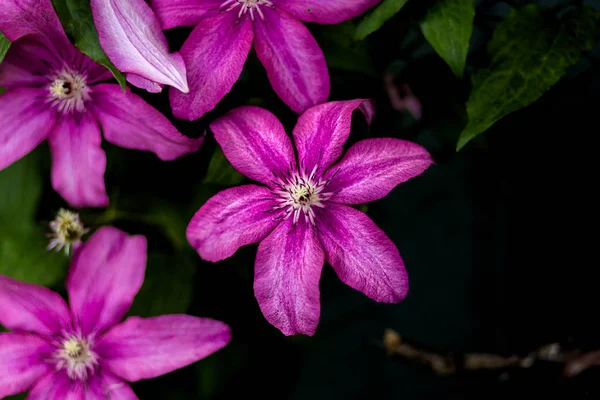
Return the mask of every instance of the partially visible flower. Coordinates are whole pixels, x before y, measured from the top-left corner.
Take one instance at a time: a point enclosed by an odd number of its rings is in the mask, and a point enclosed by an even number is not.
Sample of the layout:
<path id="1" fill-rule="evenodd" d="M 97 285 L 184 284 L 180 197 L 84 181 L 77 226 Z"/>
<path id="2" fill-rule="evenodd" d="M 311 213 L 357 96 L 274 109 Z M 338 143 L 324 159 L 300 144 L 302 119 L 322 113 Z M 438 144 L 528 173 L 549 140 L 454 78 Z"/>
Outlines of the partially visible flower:
<path id="1" fill-rule="evenodd" d="M 152 151 L 162 160 L 171 160 L 198 149 L 203 139 L 190 139 L 181 134 L 160 112 L 149 105 L 140 97 L 128 91 L 124 93 L 116 83 L 101 83 L 112 78 L 108 69 L 94 62 L 76 49 L 68 40 L 49 0 L 0 0 L 0 30 L 13 43 L 0 67 L 0 86 L 8 90 L 0 96 L 0 171 L 28 153 L 48 137 L 53 160 L 52 171 L 52 186 L 73 207 L 105 207 L 109 202 L 104 181 L 106 157 L 101 147 L 102 136 L 111 143 L 127 148 Z"/>
<path id="2" fill-rule="evenodd" d="M 181 49 L 181 54 L 186 64 L 190 91 L 187 95 L 176 90 L 170 90 L 170 99 L 174 114 L 178 118 L 195 120 L 214 108 L 221 99 L 230 91 L 242 72 L 244 64 L 253 45 L 259 59 L 265 68 L 271 85 L 277 94 L 293 111 L 300 113 L 312 106 L 326 101 L 330 91 L 330 80 L 324 55 L 315 39 L 301 21 L 329 24 L 340 23 L 361 14 L 382 0 L 150 0 L 164 30 L 186 25 L 195 27 Z"/>
<path id="3" fill-rule="evenodd" d="M 354 110 L 361 109 L 370 123 L 373 112 L 372 103 L 364 100 L 325 103 L 311 108 L 301 115 L 293 132 L 297 153 L 297 163 L 292 143 L 277 118 L 266 110 L 256 107 L 242 107 L 231 111 L 211 124 L 211 128 L 226 157 L 238 171 L 264 185 L 247 185 L 224 190 L 208 200 L 193 217 L 187 229 L 188 240 L 204 260 L 215 262 L 231 257 L 242 245 L 259 242 L 255 265 L 254 291 L 260 307 L 267 320 L 288 336 L 297 333 L 312 335 L 317 327 L 320 313 L 319 282 L 325 260 L 332 266 L 343 282 L 379 302 L 397 303 L 404 299 L 408 290 L 408 277 L 396 245 L 365 214 L 349 205 L 372 202 L 386 196 L 395 186 L 424 172 L 433 163 L 429 153 L 419 145 L 399 139 L 383 138 L 366 139 L 350 147 L 338 162 L 350 133 L 351 117 Z"/>
<path id="4" fill-rule="evenodd" d="M 49 243 L 48 250 L 55 249 L 56 251 L 65 250 L 65 254 L 69 255 L 72 248 L 74 249 L 80 245 L 82 236 L 89 231 L 89 228 L 85 228 L 80 219 L 79 214 L 62 208 L 58 212 L 55 219 L 48 224 L 54 233 L 48 235 L 52 238 Z"/>
<path id="5" fill-rule="evenodd" d="M 146 262 L 146 239 L 142 236 L 129 236 L 116 228 L 104 227 L 93 234 L 73 259 L 66 284 L 71 307 L 56 293 L 44 287 L 20 282 L 0 275 L 0 324 L 14 331 L 0 334 L 0 398 L 27 391 L 29 400 L 51 400 L 110 399 L 133 400 L 138 398 L 127 383 L 156 377 L 189 365 L 224 347 L 230 341 L 230 328 L 225 324 L 215 320 L 184 315 L 168 315 L 150 318 L 131 317 L 121 323 L 143 282 Z"/>
<path id="6" fill-rule="evenodd" d="M 411 113 L 416 120 L 420 120 L 422 116 L 422 106 L 418 97 L 414 95 L 410 87 L 407 83 L 403 83 L 396 85 L 394 74 L 388 73 L 384 76 L 384 85 L 390 99 L 391 104 L 394 110 L 398 111 L 402 111 L 406 110 Z"/>

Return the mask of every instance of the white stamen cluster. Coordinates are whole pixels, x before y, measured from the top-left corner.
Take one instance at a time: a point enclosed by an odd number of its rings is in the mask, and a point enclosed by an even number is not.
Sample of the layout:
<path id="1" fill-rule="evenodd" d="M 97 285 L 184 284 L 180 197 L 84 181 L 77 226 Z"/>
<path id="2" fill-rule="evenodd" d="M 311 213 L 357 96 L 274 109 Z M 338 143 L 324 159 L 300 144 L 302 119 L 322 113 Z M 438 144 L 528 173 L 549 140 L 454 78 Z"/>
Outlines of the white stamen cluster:
<path id="1" fill-rule="evenodd" d="M 252 20 L 254 20 L 254 12 L 255 10 L 263 21 L 264 19 L 264 15 L 260 8 L 262 6 L 273 7 L 273 2 L 266 0 L 227 0 L 220 6 L 225 12 L 230 11 L 238 7 L 241 7 L 238 14 L 238 18 L 245 14 L 249 12 Z"/>
<path id="2" fill-rule="evenodd" d="M 97 355 L 92 351 L 90 341 L 77 335 L 71 336 L 63 340 L 58 347 L 54 355 L 54 359 L 56 363 L 56 370 L 64 369 L 70 379 L 87 380 L 88 374 L 92 374 L 98 364 Z"/>
<path id="3" fill-rule="evenodd" d="M 53 232 L 48 235 L 52 238 L 48 246 L 48 250 L 55 249 L 59 251 L 64 248 L 67 255 L 69 254 L 73 245 L 81 240 L 82 236 L 90 230 L 86 229 L 80 219 L 79 214 L 66 210 L 61 208 L 58 212 L 56 217 L 49 225 Z"/>
<path id="4" fill-rule="evenodd" d="M 61 113 L 69 113 L 74 111 L 83 112 L 85 109 L 85 102 L 90 99 L 90 89 L 87 85 L 85 76 L 65 68 L 50 77 L 49 94 L 49 100 Z"/>

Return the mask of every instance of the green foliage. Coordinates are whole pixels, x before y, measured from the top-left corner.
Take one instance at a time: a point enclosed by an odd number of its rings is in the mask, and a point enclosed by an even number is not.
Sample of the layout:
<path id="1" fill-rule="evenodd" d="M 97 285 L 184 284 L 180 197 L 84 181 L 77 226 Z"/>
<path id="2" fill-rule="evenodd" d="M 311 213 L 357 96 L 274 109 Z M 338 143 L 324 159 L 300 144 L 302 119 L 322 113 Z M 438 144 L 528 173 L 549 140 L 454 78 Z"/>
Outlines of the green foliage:
<path id="1" fill-rule="evenodd" d="M 409 0 L 383 0 L 378 6 L 365 16 L 361 22 L 358 25 L 354 34 L 354 38 L 357 40 L 362 40 L 372 33 L 378 30 L 387 21 L 400 11 Z"/>
<path id="2" fill-rule="evenodd" d="M 2 62 L 10 47 L 11 43 L 0 31 L 0 63 Z"/>
<path id="3" fill-rule="evenodd" d="M 73 37 L 75 46 L 93 60 L 107 67 L 112 73 L 123 89 L 126 90 L 126 81 L 125 77 L 113 64 L 105 53 L 100 44 L 97 31 L 94 24 L 90 3 L 89 1 L 77 0 L 53 0 L 53 4 L 56 11 L 66 32 Z"/>
<path id="4" fill-rule="evenodd" d="M 492 39 L 487 46 L 492 63 L 490 68 L 479 71 L 472 77 L 472 90 L 467 103 L 468 123 L 460 135 L 457 146 L 458 151 L 472 139 L 486 130 L 502 117 L 534 102 L 563 76 L 568 68 L 579 60 L 583 51 L 588 50 L 593 46 L 600 17 L 600 13 L 588 7 L 571 10 L 559 20 L 554 20 L 538 5 L 528 5 L 512 12 L 496 28 Z"/>
<path id="5" fill-rule="evenodd" d="M 244 180 L 244 176 L 235 169 L 226 158 L 221 148 L 217 146 L 212 156 L 207 173 L 203 181 L 206 184 L 215 184 L 227 186 L 231 186 L 239 184 Z"/>

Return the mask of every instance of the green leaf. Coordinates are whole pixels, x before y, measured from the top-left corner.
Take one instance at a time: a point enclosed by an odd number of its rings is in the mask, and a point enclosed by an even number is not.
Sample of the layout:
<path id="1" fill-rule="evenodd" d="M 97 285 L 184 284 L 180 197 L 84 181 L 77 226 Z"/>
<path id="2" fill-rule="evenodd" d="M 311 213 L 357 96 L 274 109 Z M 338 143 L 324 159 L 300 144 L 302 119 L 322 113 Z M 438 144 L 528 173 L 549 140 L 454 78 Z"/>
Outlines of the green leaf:
<path id="1" fill-rule="evenodd" d="M 458 140 L 457 151 L 464 147 L 469 141 L 486 130 L 504 116 L 532 103 L 557 82 L 570 66 L 575 64 L 580 59 L 582 52 L 593 47 L 598 31 L 597 27 L 600 20 L 600 13 L 588 7 L 578 8 L 563 16 L 561 21 L 553 21 L 536 5 L 527 5 L 511 13 L 496 28 L 492 39 L 488 45 L 488 49 L 492 62 L 491 68 L 480 71 L 473 76 L 472 90 L 467 103 L 468 122 Z"/>
<path id="2" fill-rule="evenodd" d="M 114 65 L 109 59 L 100 44 L 97 31 L 94 24 L 90 2 L 83 0 L 53 0 L 54 7 L 66 32 L 73 37 L 75 46 L 81 51 L 93 60 L 106 67 L 110 70 L 124 91 L 126 90 L 126 81 L 125 77 Z"/>
<path id="3" fill-rule="evenodd" d="M 1 64 L 3 60 L 10 47 L 11 43 L 0 31 L 0 62 Z"/>
<path id="4" fill-rule="evenodd" d="M 390 19 L 401 10 L 408 0 L 383 0 L 377 7 L 364 17 L 362 21 L 358 25 L 353 36 L 357 40 L 362 40 L 372 33 L 378 30 L 384 23 Z"/>
<path id="5" fill-rule="evenodd" d="M 446 62 L 457 77 L 461 78 L 464 72 L 469 45 L 473 29 L 473 24 L 475 13 L 474 0 L 443 0 L 432 7 L 428 12 L 420 24 L 423 34 L 427 40 L 435 50 Z"/>
<path id="6" fill-rule="evenodd" d="M 244 176 L 236 170 L 234 168 L 226 158 L 221 148 L 217 147 L 211 159 L 206 176 L 202 182 L 206 184 L 217 184 L 227 186 L 237 185 L 244 180 Z"/>
<path id="7" fill-rule="evenodd" d="M 6 89 L 1 87 L 0 88 L 0 95 L 6 92 Z"/>
<path id="8" fill-rule="evenodd" d="M 38 152 L 34 151 L 20 160 L 0 172 L 0 225 L 3 231 L 5 226 L 17 226 L 23 224 L 32 224 L 34 219 L 41 193 L 42 183 L 38 162 Z"/>

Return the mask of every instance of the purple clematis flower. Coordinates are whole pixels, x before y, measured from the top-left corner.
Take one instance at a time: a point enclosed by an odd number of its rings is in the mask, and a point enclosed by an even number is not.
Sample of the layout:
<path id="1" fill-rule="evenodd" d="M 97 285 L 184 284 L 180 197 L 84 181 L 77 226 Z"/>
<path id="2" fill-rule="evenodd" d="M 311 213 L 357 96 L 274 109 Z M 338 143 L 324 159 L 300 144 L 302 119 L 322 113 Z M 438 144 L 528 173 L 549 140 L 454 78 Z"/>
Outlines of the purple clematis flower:
<path id="1" fill-rule="evenodd" d="M 150 318 L 131 317 L 121 323 L 143 282 L 146 262 L 146 239 L 142 236 L 129 236 L 116 228 L 106 227 L 99 230 L 81 248 L 73 260 L 66 284 L 70 302 L 70 308 L 58 294 L 46 288 L 17 281 L 0 275 L 0 323 L 14 332 L 0 333 L 0 398 L 30 390 L 27 400 L 100 400 L 109 399 L 132 400 L 137 398 L 127 383 L 157 377 L 193 363 L 224 347 L 230 341 L 230 328 L 225 324 L 215 320 L 184 315 L 168 315 Z"/>
<path id="2" fill-rule="evenodd" d="M 197 119 L 214 108 L 217 104 L 230 90 L 240 75 L 253 43 L 258 57 L 264 66 L 272 86 L 280 98 L 298 114 L 310 107 L 326 101 L 329 95 L 330 83 L 327 67 L 323 53 L 315 39 L 301 21 L 329 24 L 339 23 L 361 14 L 382 0 L 150 0 L 164 30 L 180 26 L 196 26 L 181 49 L 181 54 L 186 64 L 190 91 L 187 95 L 176 90 L 170 90 L 171 103 L 175 117 L 192 120 Z"/>
<path id="3" fill-rule="evenodd" d="M 152 151 L 162 160 L 171 160 L 198 149 L 203 139 L 191 139 L 184 136 L 158 111 L 145 102 L 142 98 L 128 91 L 124 93 L 117 84 L 101 82 L 111 79 L 111 73 L 104 67 L 95 63 L 76 49 L 67 38 L 49 0 L 0 0 L 0 30 L 13 44 L 0 67 L 0 86 L 9 90 L 0 96 L 0 171 L 31 151 L 47 137 L 53 157 L 52 174 L 52 185 L 73 207 L 106 206 L 109 202 L 103 178 L 106 165 L 106 156 L 101 147 L 101 131 L 108 142 L 127 148 Z"/>
<path id="4" fill-rule="evenodd" d="M 351 115 L 356 108 L 362 110 L 370 124 L 373 113 L 372 104 L 366 99 L 326 103 L 311 108 L 301 115 L 293 132 L 297 153 L 297 163 L 292 143 L 277 118 L 266 110 L 256 107 L 240 107 L 211 123 L 211 128 L 226 157 L 238 171 L 266 186 L 250 185 L 231 188 L 219 193 L 207 201 L 194 216 L 187 229 L 187 238 L 203 259 L 214 262 L 230 257 L 243 245 L 260 242 L 255 263 L 254 291 L 260 307 L 267 320 L 286 335 L 315 333 L 320 313 L 319 281 L 325 259 L 331 265 L 343 282 L 379 302 L 397 303 L 404 299 L 408 290 L 407 274 L 396 246 L 365 214 L 347 205 L 370 202 L 384 197 L 397 185 L 424 172 L 433 163 L 429 154 L 422 146 L 402 140 L 389 138 L 366 139 L 350 147 L 343 158 L 336 163 L 350 134 Z"/>

